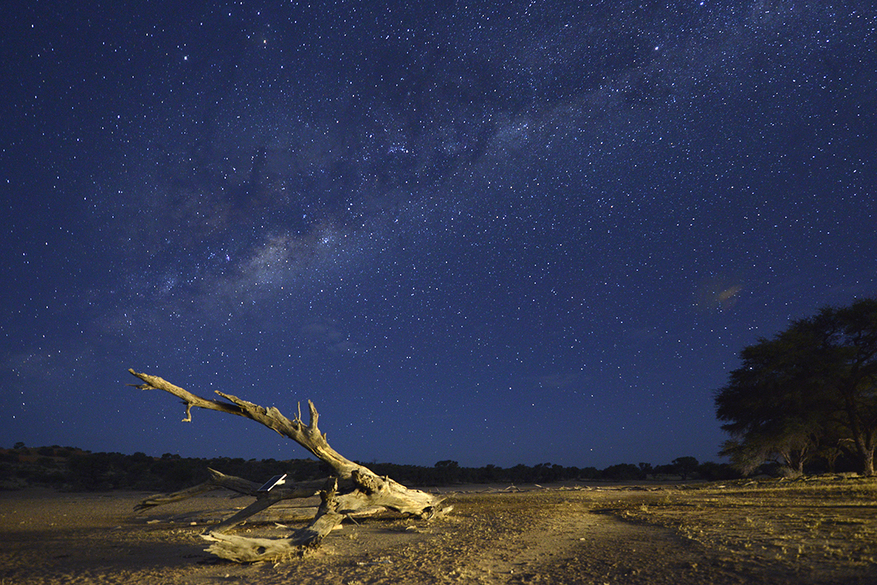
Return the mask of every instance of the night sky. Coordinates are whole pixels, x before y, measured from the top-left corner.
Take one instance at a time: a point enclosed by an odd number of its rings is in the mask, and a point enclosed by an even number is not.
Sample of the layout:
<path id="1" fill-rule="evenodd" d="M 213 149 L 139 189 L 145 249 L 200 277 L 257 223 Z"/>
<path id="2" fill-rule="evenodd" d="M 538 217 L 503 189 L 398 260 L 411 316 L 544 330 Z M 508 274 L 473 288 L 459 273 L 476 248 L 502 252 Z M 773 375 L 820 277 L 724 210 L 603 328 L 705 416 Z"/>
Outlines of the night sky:
<path id="1" fill-rule="evenodd" d="M 288 459 L 308 456 L 300 446 L 251 421 L 199 409 L 183 424 L 184 407 L 168 393 L 131 389 L 128 368 L 160 376 L 203 397 L 220 390 L 292 415 L 308 399 L 315 401 L 331 445 L 350 459 L 428 465 L 450 458 L 465 466 L 551 463 L 602 468 L 615 463 L 667 463 L 680 455 L 715 461 L 723 439 L 712 403 L 742 348 L 827 305 L 840 306 L 877 293 L 877 18 L 872 2 L 728 1 L 474 2 L 96 2 L 4 1 L 0 42 L 0 200 L 3 212 L 0 331 L 0 446 L 70 445 L 96 451 Z"/>

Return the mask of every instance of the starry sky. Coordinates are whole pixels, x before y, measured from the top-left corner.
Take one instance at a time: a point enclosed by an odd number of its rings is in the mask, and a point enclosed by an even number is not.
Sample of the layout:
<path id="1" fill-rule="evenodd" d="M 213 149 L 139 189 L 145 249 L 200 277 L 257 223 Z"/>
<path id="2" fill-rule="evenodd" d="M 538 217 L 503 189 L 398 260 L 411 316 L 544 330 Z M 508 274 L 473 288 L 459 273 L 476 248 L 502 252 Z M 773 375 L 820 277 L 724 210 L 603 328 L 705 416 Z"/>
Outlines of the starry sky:
<path id="1" fill-rule="evenodd" d="M 128 368 L 157 375 L 204 397 L 218 390 L 294 415 L 299 402 L 315 401 L 331 445 L 350 459 L 426 465 L 450 458 L 465 466 L 552 463 L 578 467 L 645 462 L 662 465 L 681 455 L 715 461 L 723 439 L 712 403 L 743 347 L 827 306 L 877 294 L 877 18 L 872 2 L 804 2 L 787 0 L 366 2 L 11 1 L 1 10 L 0 197 L 3 212 L 0 333 L 0 446 L 58 444 L 98 451 L 287 459 L 307 456 L 301 447 L 250 421 L 197 409 L 186 425 L 183 406 L 170 394 L 132 389 Z"/>

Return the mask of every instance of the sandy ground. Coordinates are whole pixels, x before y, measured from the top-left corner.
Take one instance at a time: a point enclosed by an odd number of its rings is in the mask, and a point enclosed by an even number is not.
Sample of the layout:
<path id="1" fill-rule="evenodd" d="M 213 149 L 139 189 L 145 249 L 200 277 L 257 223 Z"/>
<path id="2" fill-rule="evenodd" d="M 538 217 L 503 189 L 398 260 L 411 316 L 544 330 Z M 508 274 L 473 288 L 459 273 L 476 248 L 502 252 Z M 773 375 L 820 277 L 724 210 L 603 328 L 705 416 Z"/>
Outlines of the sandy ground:
<path id="1" fill-rule="evenodd" d="M 32 491 L 0 493 L 0 584 L 167 584 L 274 583 L 362 585 L 384 583 L 630 583 L 634 584 L 877 583 L 877 480 L 839 479 L 802 482 L 760 482 L 691 486 L 570 486 L 512 491 L 476 487 L 447 494 L 454 511 L 429 523 L 392 515 L 346 522 L 315 551 L 281 564 L 236 565 L 203 552 L 207 544 L 199 535 L 206 527 L 250 503 L 248 498 L 232 499 L 223 491 L 135 514 L 132 507 L 147 494 L 126 492 L 79 494 Z M 235 531 L 254 536 L 283 536 L 277 521 L 296 527 L 308 510 L 288 505 L 272 507 Z"/>

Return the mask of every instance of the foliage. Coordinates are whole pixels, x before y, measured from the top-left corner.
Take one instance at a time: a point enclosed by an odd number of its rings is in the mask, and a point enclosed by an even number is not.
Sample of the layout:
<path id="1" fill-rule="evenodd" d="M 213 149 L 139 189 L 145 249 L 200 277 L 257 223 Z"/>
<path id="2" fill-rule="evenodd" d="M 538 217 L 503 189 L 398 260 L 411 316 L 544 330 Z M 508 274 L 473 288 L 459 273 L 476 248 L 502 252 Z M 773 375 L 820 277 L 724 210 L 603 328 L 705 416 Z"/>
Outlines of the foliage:
<path id="1" fill-rule="evenodd" d="M 695 473 L 696 473 L 699 467 L 699 463 L 696 458 L 689 456 L 675 458 L 671 463 L 671 464 L 676 472 L 680 475 L 683 480 Z"/>
<path id="2" fill-rule="evenodd" d="M 156 458 L 145 454 L 93 453 L 70 447 L 21 448 L 0 450 L 0 485 L 5 488 L 38 485 L 70 491 L 101 491 L 115 489 L 168 492 L 186 488 L 206 480 L 208 467 L 229 474 L 260 482 L 280 473 L 288 473 L 293 482 L 329 476 L 331 472 L 324 463 L 312 459 L 280 460 L 261 460 L 223 457 L 210 459 L 184 458 L 170 452 Z M 546 462 L 531 466 L 521 464 L 508 468 L 489 465 L 477 468 L 461 467 L 458 462 L 449 460 L 439 461 L 432 467 L 386 463 L 370 463 L 369 467 L 376 473 L 390 476 L 407 485 L 422 487 L 465 484 L 543 484 L 565 481 L 639 481 L 653 479 L 683 479 L 697 477 L 708 479 L 726 479 L 735 475 L 727 464 L 708 463 L 700 464 L 692 457 L 679 457 L 670 464 L 653 467 L 649 464 L 616 464 L 601 470 L 592 467 L 567 467 Z"/>
<path id="3" fill-rule="evenodd" d="M 721 454 L 729 456 L 734 466 L 747 475 L 766 462 L 773 461 L 781 465 L 787 475 L 801 475 L 808 464 L 832 467 L 845 450 L 856 456 L 860 473 L 874 476 L 874 453 L 877 446 L 877 299 L 864 299 L 842 309 L 825 308 L 812 318 L 797 321 L 771 339 L 762 339 L 741 351 L 741 366 L 730 373 L 728 384 L 718 391 L 715 398 L 718 419 L 725 422 L 721 427 L 732 436 L 724 445 Z"/>

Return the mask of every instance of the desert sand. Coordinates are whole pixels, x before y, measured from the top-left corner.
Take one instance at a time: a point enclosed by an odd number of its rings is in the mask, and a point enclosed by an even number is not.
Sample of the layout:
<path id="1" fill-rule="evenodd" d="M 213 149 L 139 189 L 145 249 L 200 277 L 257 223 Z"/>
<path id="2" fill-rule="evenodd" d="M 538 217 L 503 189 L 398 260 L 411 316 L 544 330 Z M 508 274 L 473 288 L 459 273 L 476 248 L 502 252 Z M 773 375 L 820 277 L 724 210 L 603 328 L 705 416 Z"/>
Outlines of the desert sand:
<path id="1" fill-rule="evenodd" d="M 877 583 L 877 480 L 838 477 L 787 482 L 768 480 L 723 484 L 611 486 L 594 484 L 523 488 L 471 486 L 446 493 L 453 510 L 444 517 L 427 522 L 391 514 L 345 523 L 315 550 L 281 563 L 239 565 L 216 558 L 204 551 L 208 543 L 199 536 L 207 527 L 251 502 L 219 491 L 135 514 L 134 505 L 149 494 L 132 492 L 68 493 L 30 490 L 0 493 L 0 585 L 39 584 L 275 584 L 483 583 L 487 584 L 562 583 L 703 584 L 784 583 Z M 301 526 L 309 511 L 296 502 L 274 506 L 234 530 L 252 536 L 282 536 L 287 528 Z"/>

